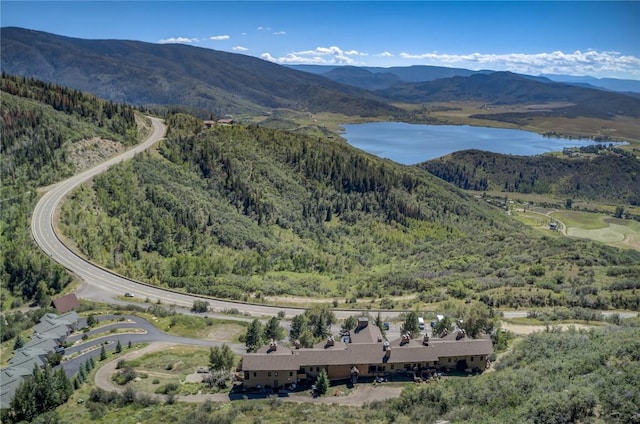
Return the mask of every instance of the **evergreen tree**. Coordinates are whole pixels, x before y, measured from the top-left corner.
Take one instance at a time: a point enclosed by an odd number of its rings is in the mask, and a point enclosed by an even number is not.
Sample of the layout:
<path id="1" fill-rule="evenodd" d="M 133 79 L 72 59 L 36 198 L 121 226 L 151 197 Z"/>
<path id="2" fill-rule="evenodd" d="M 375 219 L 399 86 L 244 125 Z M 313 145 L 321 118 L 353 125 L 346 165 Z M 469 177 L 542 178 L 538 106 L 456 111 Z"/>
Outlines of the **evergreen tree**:
<path id="1" fill-rule="evenodd" d="M 449 332 L 453 330 L 453 326 L 449 317 L 445 316 L 443 319 L 438 321 L 435 325 L 433 329 L 433 334 L 437 335 L 440 337 Z"/>
<path id="2" fill-rule="evenodd" d="M 119 354 L 120 353 L 122 352 L 122 346 L 120 340 L 119 341 L 118 339 L 117 344 L 115 348 L 115 353 Z"/>
<path id="3" fill-rule="evenodd" d="M 107 359 L 107 354 L 104 345 L 102 345 L 100 352 L 100 361 L 103 361 Z"/>
<path id="4" fill-rule="evenodd" d="M 87 326 L 89 327 L 93 327 L 95 324 L 96 326 L 97 321 L 94 315 L 95 314 L 90 314 L 87 318 Z"/>
<path id="5" fill-rule="evenodd" d="M 325 306 L 317 306 L 313 308 L 306 310 L 304 314 L 307 318 L 308 322 L 308 327 L 315 338 L 323 338 L 330 334 L 331 325 L 336 321 L 334 313 Z"/>
<path id="6" fill-rule="evenodd" d="M 13 349 L 14 351 L 19 349 L 23 347 L 25 343 L 23 337 L 22 339 L 21 335 L 17 335 L 17 336 L 14 343 Z"/>
<path id="7" fill-rule="evenodd" d="M 302 314 L 301 315 L 297 315 L 292 318 L 290 330 L 289 335 L 290 339 L 293 340 L 300 339 L 300 335 L 307 329 L 308 321 L 306 315 Z"/>
<path id="8" fill-rule="evenodd" d="M 327 374 L 325 369 L 322 369 L 319 374 L 316 381 L 316 389 L 319 395 L 323 395 L 327 393 L 330 385 L 330 382 Z"/>
<path id="9" fill-rule="evenodd" d="M 412 311 L 406 314 L 405 320 L 401 327 L 401 332 L 404 334 L 410 334 L 413 339 L 418 336 L 420 332 L 418 322 L 418 312 Z"/>
<path id="10" fill-rule="evenodd" d="M 132 348 L 132 344 L 130 340 L 128 342 L 128 349 L 131 349 Z"/>
<path id="11" fill-rule="evenodd" d="M 254 352 L 262 343 L 262 325 L 257 318 L 252 321 L 247 329 L 247 332 L 245 337 L 245 341 L 247 352 Z"/>
<path id="12" fill-rule="evenodd" d="M 53 409 L 67 401 L 73 390 L 73 386 L 61 367 L 56 371 L 52 371 L 51 367 L 46 362 L 42 369 L 35 365 L 31 378 L 25 378 L 18 387 L 15 392 L 10 405 L 14 422 L 19 422 L 23 421 L 32 422 L 37 416 Z"/>
<path id="13" fill-rule="evenodd" d="M 85 381 L 86 377 L 86 376 L 88 373 L 84 367 L 80 367 L 77 376 L 82 380 L 80 381 Z"/>
<path id="14" fill-rule="evenodd" d="M 355 328 L 357 324 L 357 320 L 355 316 L 348 316 L 344 321 L 341 326 L 342 330 L 347 331 L 352 331 L 350 330 L 356 329 Z"/>
<path id="15" fill-rule="evenodd" d="M 267 341 L 272 340 L 278 341 L 284 338 L 284 329 L 280 325 L 280 320 L 275 317 L 271 317 L 265 326 L 264 331 L 264 335 L 263 339 Z"/>

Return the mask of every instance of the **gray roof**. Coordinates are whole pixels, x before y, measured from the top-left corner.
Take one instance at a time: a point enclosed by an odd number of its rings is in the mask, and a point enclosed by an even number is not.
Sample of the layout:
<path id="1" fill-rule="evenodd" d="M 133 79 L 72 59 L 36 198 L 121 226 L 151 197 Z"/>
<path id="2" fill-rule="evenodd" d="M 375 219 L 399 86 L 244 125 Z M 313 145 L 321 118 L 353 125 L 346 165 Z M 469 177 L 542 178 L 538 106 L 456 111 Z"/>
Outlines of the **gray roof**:
<path id="1" fill-rule="evenodd" d="M 55 339 L 55 335 L 45 334 L 33 334 L 30 339 L 22 348 L 34 348 L 45 349 L 49 351 L 53 351 L 58 344 Z"/>
<path id="2" fill-rule="evenodd" d="M 67 331 L 61 335 L 65 335 L 69 332 L 68 327 L 72 327 L 78 322 L 79 318 L 78 314 L 74 310 L 61 315 L 57 315 L 52 313 L 45 314 L 41 319 L 39 323 L 34 326 L 34 331 L 38 333 L 47 333 L 55 331 L 59 335 L 62 328 L 63 328 Z"/>
<path id="3" fill-rule="evenodd" d="M 55 339 L 65 336 L 72 330 L 69 328 L 75 326 L 79 319 L 78 313 L 72 311 L 62 315 L 58 315 L 49 313 L 43 316 L 38 324 L 33 329 L 34 333 L 29 341 L 20 349 L 14 351 L 14 356 L 9 362 L 9 367 L 5 368 L 0 371 L 0 409 L 5 409 L 10 407 L 10 403 L 17 388 L 20 384 L 25 376 L 32 375 L 35 366 L 41 367 L 45 364 L 43 358 L 57 346 Z"/>
<path id="4" fill-rule="evenodd" d="M 9 362 L 9 366 L 14 366 L 20 364 L 33 358 L 37 358 L 46 356 L 50 352 L 44 349 L 36 348 L 24 348 L 14 351 L 14 356 Z"/>

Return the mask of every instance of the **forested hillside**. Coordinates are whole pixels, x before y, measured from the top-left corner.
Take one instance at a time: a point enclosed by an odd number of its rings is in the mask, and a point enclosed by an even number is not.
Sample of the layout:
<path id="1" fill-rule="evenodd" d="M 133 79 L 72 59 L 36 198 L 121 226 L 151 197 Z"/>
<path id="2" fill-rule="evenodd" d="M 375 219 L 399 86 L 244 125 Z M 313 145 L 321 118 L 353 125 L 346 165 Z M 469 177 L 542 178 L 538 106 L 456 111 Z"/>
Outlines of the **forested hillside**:
<path id="1" fill-rule="evenodd" d="M 71 279 L 64 269 L 51 261 L 34 246 L 29 233 L 29 217 L 37 199 L 37 187 L 53 183 L 77 171 L 69 153 L 75 143 L 88 138 L 101 137 L 126 145 L 136 143 L 137 129 L 133 108 L 116 104 L 67 88 L 30 79 L 3 75 L 1 81 L 2 91 L 0 95 L 2 105 L 0 124 L 0 224 L 2 230 L 0 234 L 0 273 L 2 305 L 11 292 L 17 304 L 25 300 L 47 305 L 50 295 L 60 291 Z"/>
<path id="2" fill-rule="evenodd" d="M 500 190 L 508 192 L 548 194 L 576 199 L 603 200 L 636 205 L 640 203 L 640 161 L 631 153 L 602 144 L 569 151 L 562 157 L 549 155 L 531 156 L 523 156 L 507 155 L 475 150 L 460 151 L 419 165 L 434 175 L 465 189 L 476 190 Z"/>
<path id="3" fill-rule="evenodd" d="M 19 28 L 1 28 L 2 48 L 2 70 L 7 73 L 29 76 L 94 93 L 106 99 L 137 105 L 179 105 L 207 111 L 217 116 L 228 114 L 262 115 L 271 113 L 273 109 L 282 108 L 303 111 L 340 113 L 351 116 L 395 116 L 403 114 L 401 110 L 388 104 L 382 97 L 367 91 L 338 83 L 322 77 L 294 70 L 250 56 L 178 44 L 161 44 L 122 40 L 84 40 Z"/>
<path id="4" fill-rule="evenodd" d="M 203 131 L 201 122 L 185 115 L 171 115 L 168 140 L 159 147 L 164 159 L 146 154 L 117 167 L 76 192 L 61 212 L 65 231 L 90 258 L 131 277 L 192 292 L 237 299 L 266 295 L 328 296 L 353 300 L 364 297 L 381 298 L 387 295 L 418 294 L 426 302 L 450 298 L 478 298 L 493 306 L 516 306 L 577 305 L 602 308 L 609 306 L 637 308 L 640 300 L 632 280 L 640 274 L 640 254 L 584 242 L 541 237 L 490 206 L 456 190 L 416 167 L 406 167 L 362 153 L 341 142 L 257 127 L 217 126 Z M 617 282 L 629 280 L 629 284 L 613 286 L 613 271 Z"/>

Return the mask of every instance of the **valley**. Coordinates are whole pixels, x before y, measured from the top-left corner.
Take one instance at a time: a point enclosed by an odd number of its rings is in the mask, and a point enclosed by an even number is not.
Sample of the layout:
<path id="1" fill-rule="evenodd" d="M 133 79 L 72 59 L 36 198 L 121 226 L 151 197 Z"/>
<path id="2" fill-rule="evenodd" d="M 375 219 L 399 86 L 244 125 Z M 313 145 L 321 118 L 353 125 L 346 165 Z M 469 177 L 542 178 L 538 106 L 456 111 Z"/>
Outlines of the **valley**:
<path id="1" fill-rule="evenodd" d="M 498 422 L 577 421 L 629 422 L 635 419 L 637 362 L 640 261 L 639 165 L 640 99 L 634 95 L 503 72 L 458 70 L 445 68 L 391 69 L 384 75 L 373 69 L 333 68 L 327 76 L 293 69 L 250 56 L 182 45 L 119 40 L 84 40 L 6 26 L 2 31 L 2 75 L 0 252 L 2 353 L 21 350 L 36 323 L 62 294 L 74 293 L 82 323 L 102 314 L 115 324 L 95 372 L 86 363 L 74 371 L 70 402 L 44 412 L 37 422 L 247 422 L 307 420 L 348 422 L 410 422 L 428 420 Z M 356 387 L 334 381 L 330 395 L 314 399 L 315 387 L 293 395 L 291 405 L 266 395 L 248 400 L 231 380 L 243 379 L 238 356 L 268 343 L 307 348 L 343 331 L 360 316 L 388 330 L 387 337 L 433 335 L 442 320 L 445 330 L 474 328 L 493 349 L 491 372 L 458 370 L 428 383 L 370 381 Z M 513 128 L 550 136 L 590 138 L 604 143 L 535 156 L 506 155 L 476 150 L 459 151 L 415 165 L 404 165 L 355 149 L 343 139 L 342 124 L 400 122 Z M 233 345 L 225 375 L 198 383 L 200 362 L 211 374 L 221 345 Z M 114 321 L 124 315 L 144 328 L 139 344 L 122 349 L 124 337 Z M 211 348 L 158 347 L 143 345 L 168 340 Z M 97 332 L 86 330 L 70 339 L 92 342 Z M 601 81 L 629 88 L 633 83 Z M 608 146 L 609 141 L 626 141 L 625 145 Z M 3 402 L 3 423 L 10 414 Z"/>

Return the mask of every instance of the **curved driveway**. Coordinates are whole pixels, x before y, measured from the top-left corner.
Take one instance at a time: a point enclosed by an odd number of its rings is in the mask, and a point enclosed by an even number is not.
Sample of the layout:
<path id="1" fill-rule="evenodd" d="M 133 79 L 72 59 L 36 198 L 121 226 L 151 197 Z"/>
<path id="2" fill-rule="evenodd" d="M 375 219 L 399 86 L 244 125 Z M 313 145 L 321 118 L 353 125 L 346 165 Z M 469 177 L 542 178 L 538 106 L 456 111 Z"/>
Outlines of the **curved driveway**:
<path id="1" fill-rule="evenodd" d="M 93 329 L 86 333 L 78 333 L 66 339 L 73 345 L 65 349 L 65 356 L 78 355 L 70 359 L 66 360 L 62 363 L 62 367 L 68 376 L 72 376 L 79 371 L 79 367 L 92 357 L 96 360 L 100 357 L 100 348 L 105 341 L 109 343 L 103 347 L 108 351 L 114 350 L 119 340 L 123 348 L 130 343 L 162 343 L 174 345 L 190 345 L 206 347 L 221 346 L 223 342 L 205 339 L 196 339 L 172 335 L 162 331 L 146 320 L 140 317 L 132 315 L 106 315 L 95 317 L 99 321 L 114 319 L 118 320 L 106 326 Z M 243 344 L 228 344 L 235 353 L 240 354 L 247 352 Z M 144 330 L 143 332 L 121 333 L 111 333 L 112 329 L 128 329 Z M 84 342 L 81 337 L 84 335 L 98 337 Z"/>

